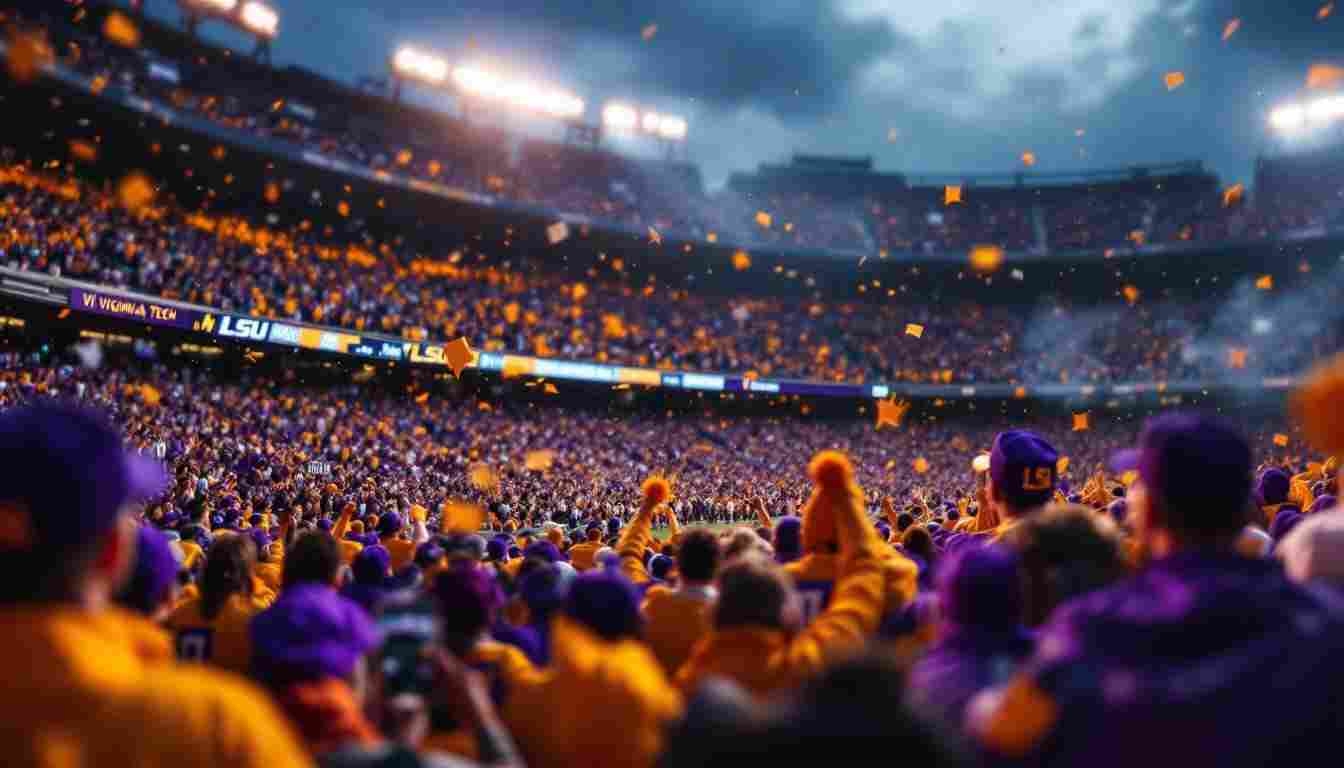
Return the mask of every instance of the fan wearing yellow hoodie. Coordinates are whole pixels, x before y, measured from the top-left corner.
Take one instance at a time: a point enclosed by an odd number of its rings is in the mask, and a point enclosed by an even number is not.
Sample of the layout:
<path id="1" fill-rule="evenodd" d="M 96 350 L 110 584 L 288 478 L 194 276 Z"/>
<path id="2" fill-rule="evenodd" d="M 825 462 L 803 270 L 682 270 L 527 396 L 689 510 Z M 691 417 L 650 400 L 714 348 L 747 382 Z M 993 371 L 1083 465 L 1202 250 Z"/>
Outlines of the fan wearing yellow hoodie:
<path id="1" fill-rule="evenodd" d="M 700 527 L 692 527 L 683 533 L 676 555 L 677 571 L 677 584 L 674 589 L 656 585 L 647 592 L 641 610 L 644 621 L 642 635 L 669 676 L 673 676 L 689 657 L 695 646 L 712 629 L 712 615 L 718 592 L 714 584 L 721 557 L 719 538 L 713 531 Z"/>
<path id="2" fill-rule="evenodd" d="M 0 416 L 0 459 L 9 470 L 0 486 L 0 555 L 10 569 L 0 589 L 0 644 L 9 658 L 23 661 L 9 668 L 0 698 L 0 736 L 5 746 L 4 765 L 43 768 L 78 765 L 112 768 L 166 768 L 185 764 L 239 768 L 291 768 L 312 764 L 282 716 L 266 695 L 235 676 L 174 662 L 170 637 L 145 619 L 113 607 L 110 600 L 133 567 L 137 534 L 128 504 L 162 493 L 167 480 L 158 464 L 124 450 L 120 436 L 98 415 L 66 406 L 42 405 L 9 409 Z"/>
<path id="3" fill-rule="evenodd" d="M 850 460 L 836 451 L 818 453 L 808 470 L 816 486 L 807 508 L 815 518 L 820 513 L 833 522 L 840 550 L 834 557 L 839 577 L 831 603 L 804 629 L 799 594 L 781 570 L 768 561 L 748 559 L 728 567 L 719 578 L 720 595 L 714 615 L 714 630 L 702 640 L 677 674 L 675 683 L 685 691 L 692 691 L 706 676 L 727 677 L 763 700 L 778 691 L 790 689 L 818 673 L 824 666 L 861 649 L 867 638 L 876 631 L 883 610 L 888 579 L 884 544 L 864 514 L 862 492 L 854 481 Z"/>
<path id="4" fill-rule="evenodd" d="M 804 557 L 784 566 L 784 570 L 792 579 L 801 601 L 803 623 L 812 621 L 831 604 L 839 572 L 839 552 L 844 543 L 836 518 L 837 513 L 829 498 L 835 494 L 818 485 L 803 509 L 802 538 Z M 884 612 L 898 611 L 910 602 L 916 593 L 918 569 L 914 563 L 888 547 L 881 547 L 884 581 Z M 814 479 L 816 465 L 824 457 L 836 457 L 848 467 L 848 460 L 841 455 L 824 452 L 814 459 Z M 863 516 L 863 498 L 860 492 L 854 502 Z"/>

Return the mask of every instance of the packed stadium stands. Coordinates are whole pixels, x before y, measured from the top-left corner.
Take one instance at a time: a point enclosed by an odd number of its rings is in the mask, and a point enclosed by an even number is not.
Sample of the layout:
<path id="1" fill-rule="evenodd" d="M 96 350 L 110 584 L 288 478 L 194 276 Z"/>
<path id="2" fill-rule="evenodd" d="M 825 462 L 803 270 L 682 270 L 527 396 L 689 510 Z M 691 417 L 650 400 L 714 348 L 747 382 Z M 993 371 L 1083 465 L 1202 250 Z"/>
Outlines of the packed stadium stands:
<path id="1" fill-rule="evenodd" d="M 1260 159 L 1253 188 L 1227 185 L 1197 162 L 1072 174 L 924 175 L 878 172 L 869 158 L 798 155 L 707 190 L 694 163 L 630 157 L 596 145 L 529 138 L 216 48 L 129 8 L 90 0 L 0 2 L 0 108 L 25 117 L 0 128 L 0 561 L 0 644 L 15 662 L 3 693 L 6 766 L 72 766 L 715 766 L 883 757 L 922 766 L 1303 765 L 1320 762 L 1344 731 L 1338 646 L 1344 641 L 1344 515 L 1337 508 L 1344 364 L 1344 338 L 1338 223 L 1344 151 Z M 192 0 L 215 14 L 267 14 L 264 3 Z"/>

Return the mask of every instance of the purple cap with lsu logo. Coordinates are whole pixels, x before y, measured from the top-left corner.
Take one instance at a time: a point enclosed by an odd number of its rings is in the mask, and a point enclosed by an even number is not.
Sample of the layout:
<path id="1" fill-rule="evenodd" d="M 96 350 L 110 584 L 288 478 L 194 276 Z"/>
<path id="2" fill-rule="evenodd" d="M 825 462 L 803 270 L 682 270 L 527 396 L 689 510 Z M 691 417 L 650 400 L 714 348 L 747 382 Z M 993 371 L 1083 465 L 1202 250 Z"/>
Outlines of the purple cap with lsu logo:
<path id="1" fill-rule="evenodd" d="M 1016 507 L 1034 507 L 1047 503 L 1053 495 L 1057 480 L 1058 452 L 1046 440 L 1034 432 L 1022 430 L 1004 431 L 996 436 L 990 456 L 990 474 L 997 492 Z"/>

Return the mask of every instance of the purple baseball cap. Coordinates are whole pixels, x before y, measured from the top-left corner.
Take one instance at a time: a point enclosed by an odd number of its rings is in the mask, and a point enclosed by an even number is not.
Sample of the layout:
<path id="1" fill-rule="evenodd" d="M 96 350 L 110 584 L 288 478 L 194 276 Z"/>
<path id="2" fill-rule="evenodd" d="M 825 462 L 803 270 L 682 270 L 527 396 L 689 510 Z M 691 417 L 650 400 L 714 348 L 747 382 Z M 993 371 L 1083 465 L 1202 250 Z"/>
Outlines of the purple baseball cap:
<path id="1" fill-rule="evenodd" d="M 252 528 L 246 531 L 256 547 L 258 553 L 265 553 L 269 551 L 269 547 L 271 543 L 271 538 L 268 532 L 260 528 Z"/>
<path id="2" fill-rule="evenodd" d="M 126 451 L 121 436 L 102 415 L 90 410 L 49 401 L 38 404 L 12 408 L 0 414 L 0 466 L 5 466 L 0 485 L 0 550 L 57 556 L 78 551 L 113 528 L 126 504 L 155 497 L 167 489 L 168 479 L 160 462 Z"/>
<path id="3" fill-rule="evenodd" d="M 565 613 L 587 627 L 605 640 L 615 640 L 636 635 L 639 629 L 639 602 L 634 585 L 617 572 L 603 569 L 582 574 L 575 578 L 565 601 Z"/>
<path id="4" fill-rule="evenodd" d="M 494 612 L 499 608 L 499 594 L 494 576 L 487 569 L 474 567 L 454 567 L 438 575 L 434 582 L 433 593 L 439 609 L 441 621 L 446 631 L 459 634 L 475 634 L 488 627 L 493 623 Z"/>
<path id="5" fill-rule="evenodd" d="M 1258 502 L 1262 505 L 1273 505 L 1282 504 L 1287 501 L 1291 486 L 1291 479 L 1287 473 L 1277 468 L 1269 468 L 1262 472 L 1257 481 L 1255 494 Z"/>
<path id="6" fill-rule="evenodd" d="M 945 621 L 952 625 L 986 628 L 1000 628 L 1019 625 L 1022 619 L 1023 600 L 1018 558 L 1014 553 L 1000 546 L 965 547 L 950 555 L 939 571 L 937 580 L 940 603 Z"/>
<path id="7" fill-rule="evenodd" d="M 1197 414 L 1174 412 L 1150 419 L 1140 437 L 1138 447 L 1120 452 L 1112 458 L 1112 468 L 1118 471 L 1136 470 L 1151 496 L 1162 501 L 1169 509 L 1169 525 L 1194 533 L 1228 533 L 1240 530 L 1243 525 L 1246 505 L 1251 496 L 1253 463 L 1249 444 L 1236 430 L 1218 421 Z"/>
<path id="8" fill-rule="evenodd" d="M 378 522 L 377 531 L 380 536 L 389 536 L 398 533 L 402 527 L 402 522 L 401 517 L 398 513 L 390 512 L 380 517 Z"/>
<path id="9" fill-rule="evenodd" d="M 660 554 L 652 558 L 649 565 L 649 572 L 652 577 L 660 581 L 665 581 L 675 562 L 670 556 Z"/>
<path id="10" fill-rule="evenodd" d="M 776 524 L 773 535 L 773 544 L 777 561 L 782 562 L 790 562 L 802 556 L 802 519 L 795 516 L 785 516 L 780 518 Z"/>
<path id="11" fill-rule="evenodd" d="M 552 542 L 543 540 L 534 542 L 528 546 L 524 553 L 524 557 L 537 557 L 552 563 L 558 562 L 562 559 L 558 548 Z"/>
<path id="12" fill-rule="evenodd" d="M 351 567 L 356 583 L 374 586 L 381 586 L 389 574 L 391 561 L 390 551 L 380 545 L 372 545 L 364 548 L 353 559 Z"/>
<path id="13" fill-rule="evenodd" d="M 324 531 L 329 532 L 333 529 L 334 525 L 332 520 L 328 518 L 322 518 L 317 521 L 317 528 Z"/>
<path id="14" fill-rule="evenodd" d="M 152 615 L 169 596 L 180 566 L 165 535 L 151 526 L 141 526 L 137 532 L 137 545 L 135 562 L 130 576 L 116 598 L 119 603 L 145 615 Z"/>
<path id="15" fill-rule="evenodd" d="M 274 683 L 286 683 L 333 678 L 347 678 L 353 673 L 356 661 L 379 643 L 377 627 L 362 607 L 326 586 L 309 584 L 287 588 L 275 603 L 252 620 L 250 627 L 253 672 L 262 679 Z"/>
<path id="16" fill-rule="evenodd" d="M 508 554 L 508 547 L 507 542 L 498 538 L 492 538 L 486 545 L 486 559 L 490 561 L 498 562 L 506 559 Z"/>
<path id="17" fill-rule="evenodd" d="M 1057 481 L 1058 452 L 1045 439 L 1033 432 L 1021 430 L 1009 430 L 996 435 L 990 455 L 990 474 L 996 490 L 1015 507 L 1034 507 L 1047 503 L 1053 495 Z"/>

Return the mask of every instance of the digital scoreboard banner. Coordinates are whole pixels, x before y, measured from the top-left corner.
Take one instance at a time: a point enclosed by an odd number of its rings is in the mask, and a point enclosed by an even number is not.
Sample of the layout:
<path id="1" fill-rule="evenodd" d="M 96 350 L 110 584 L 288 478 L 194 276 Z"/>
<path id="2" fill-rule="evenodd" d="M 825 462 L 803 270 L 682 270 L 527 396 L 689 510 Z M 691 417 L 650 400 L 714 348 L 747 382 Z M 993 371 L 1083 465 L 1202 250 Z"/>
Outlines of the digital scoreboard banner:
<path id="1" fill-rule="evenodd" d="M 69 301 L 71 308 L 79 311 L 154 325 L 189 330 L 201 330 L 200 325 L 205 313 L 171 304 L 138 297 L 129 297 L 107 292 L 74 287 L 70 289 Z"/>

